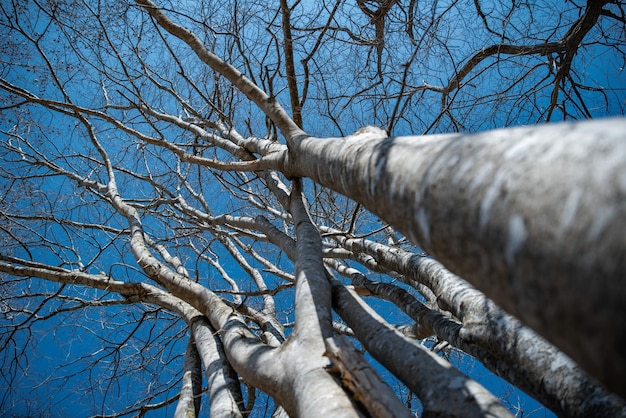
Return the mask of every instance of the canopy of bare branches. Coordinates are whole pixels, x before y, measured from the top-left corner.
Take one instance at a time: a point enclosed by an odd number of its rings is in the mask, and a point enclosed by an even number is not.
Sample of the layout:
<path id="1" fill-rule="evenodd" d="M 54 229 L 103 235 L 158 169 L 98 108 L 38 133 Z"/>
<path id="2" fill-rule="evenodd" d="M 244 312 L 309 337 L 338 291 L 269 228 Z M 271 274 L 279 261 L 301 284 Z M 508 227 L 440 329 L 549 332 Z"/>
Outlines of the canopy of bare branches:
<path id="1" fill-rule="evenodd" d="M 299 416 L 527 416 L 542 406 L 561 416 L 625 416 L 626 332 L 626 239 L 626 76 L 626 7 L 619 1 L 334 0 L 330 1 L 11 0 L 0 3 L 0 409 L 11 415 L 126 415 Z"/>

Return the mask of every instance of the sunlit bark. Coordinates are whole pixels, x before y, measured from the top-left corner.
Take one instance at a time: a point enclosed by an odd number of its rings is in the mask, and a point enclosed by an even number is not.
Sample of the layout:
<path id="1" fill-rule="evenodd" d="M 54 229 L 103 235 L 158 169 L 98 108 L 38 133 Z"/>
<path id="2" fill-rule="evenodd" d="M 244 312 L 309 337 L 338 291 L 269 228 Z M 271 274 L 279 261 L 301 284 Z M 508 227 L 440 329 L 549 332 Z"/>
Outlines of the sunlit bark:
<path id="1" fill-rule="evenodd" d="M 243 406 L 243 402 L 239 383 L 236 378 L 229 372 L 231 367 L 227 360 L 221 343 L 214 330 L 210 326 L 205 319 L 199 318 L 191 323 L 192 334 L 198 348 L 198 352 L 204 365 L 206 375 L 208 382 L 210 406 L 211 416 L 220 417 L 238 417 L 243 416 L 240 412 Z"/>
<path id="2" fill-rule="evenodd" d="M 335 285 L 333 295 L 337 311 L 352 329 L 373 356 L 396 375 L 413 391 L 418 395 L 424 404 L 424 416 L 452 416 L 456 417 L 473 416 L 510 416 L 509 412 L 503 407 L 497 399 L 477 383 L 463 375 L 445 361 L 416 342 L 407 339 L 392 328 L 355 295 L 341 286 Z"/>
<path id="3" fill-rule="evenodd" d="M 185 355 L 183 370 L 182 386 L 177 407 L 174 416 L 177 418 L 195 418 L 198 414 L 200 407 L 200 400 L 199 396 L 202 388 L 202 374 L 199 355 L 192 337 L 190 338 Z M 220 408 L 213 408 L 214 412 Z"/>
<path id="4" fill-rule="evenodd" d="M 626 296 L 618 278 L 625 276 L 623 235 L 619 226 L 626 224 L 626 211 L 621 202 L 626 154 L 626 122 L 616 119 L 585 123 L 509 129 L 473 135 L 438 136 L 417 138 L 380 138 L 364 135 L 332 139 L 309 138 L 296 141 L 286 171 L 292 175 L 305 176 L 356 200 L 388 222 L 456 273 L 466 278 L 509 311 L 558 346 L 613 390 L 622 392 L 620 380 L 626 366 L 622 348 L 626 335 L 621 325 L 611 319 L 618 313 L 624 313 Z"/>

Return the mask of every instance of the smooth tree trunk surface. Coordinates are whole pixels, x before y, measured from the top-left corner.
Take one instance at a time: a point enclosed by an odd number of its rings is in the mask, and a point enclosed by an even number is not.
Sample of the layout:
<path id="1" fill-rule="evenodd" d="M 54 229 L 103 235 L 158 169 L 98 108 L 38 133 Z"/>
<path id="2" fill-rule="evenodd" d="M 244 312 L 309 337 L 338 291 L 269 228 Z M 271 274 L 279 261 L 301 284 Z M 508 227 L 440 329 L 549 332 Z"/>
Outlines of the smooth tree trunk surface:
<path id="1" fill-rule="evenodd" d="M 184 359 L 182 385 L 178 403 L 174 415 L 175 418 L 194 418 L 198 415 L 200 407 L 200 394 L 202 390 L 202 368 L 199 354 L 194 343 L 193 337 L 190 337 Z"/>
<path id="2" fill-rule="evenodd" d="M 354 199 L 389 223 L 455 273 L 465 278 L 503 307 L 564 351 L 590 373 L 620 395 L 626 395 L 622 379 L 626 372 L 626 327 L 615 318 L 626 317 L 626 143 L 626 121 L 620 118 L 595 121 L 503 129 L 483 133 L 386 138 L 370 133 L 339 138 L 294 138 L 285 172 L 295 176 L 304 176 Z"/>

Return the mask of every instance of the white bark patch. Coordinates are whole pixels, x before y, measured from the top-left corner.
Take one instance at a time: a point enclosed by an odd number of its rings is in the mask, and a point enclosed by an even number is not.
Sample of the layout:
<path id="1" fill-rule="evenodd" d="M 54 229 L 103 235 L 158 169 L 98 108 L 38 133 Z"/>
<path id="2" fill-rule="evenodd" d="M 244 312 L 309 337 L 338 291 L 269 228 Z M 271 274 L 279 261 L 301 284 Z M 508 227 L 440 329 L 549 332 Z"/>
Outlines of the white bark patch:
<path id="1" fill-rule="evenodd" d="M 582 195 L 582 191 L 580 188 L 576 187 L 569 193 L 563 208 L 560 219 L 559 226 L 559 232 L 564 233 L 572 224 L 575 218 Z"/>
<path id="2" fill-rule="evenodd" d="M 466 176 L 469 170 L 473 167 L 474 163 L 474 159 L 467 159 L 460 163 L 460 164 L 453 177 L 451 181 L 453 185 L 456 185 L 463 180 Z"/>
<path id="3" fill-rule="evenodd" d="M 472 177 L 470 181 L 470 185 L 473 189 L 478 188 L 487 183 L 492 176 L 494 168 L 494 164 L 491 162 L 482 163 L 475 173 L 471 173 L 471 167 L 477 164 L 479 164 L 479 160 L 474 159 L 470 159 L 466 162 L 462 166 L 463 171 L 467 170 Z"/>
<path id="4" fill-rule="evenodd" d="M 383 129 L 377 126 L 368 125 L 362 127 L 358 129 L 353 133 L 349 135 L 346 139 L 351 140 L 355 139 L 358 140 L 374 138 L 376 139 L 381 138 L 387 138 L 387 133 Z"/>
<path id="5" fill-rule="evenodd" d="M 536 148 L 537 142 L 536 144 L 537 139 L 541 140 L 541 138 L 538 138 L 534 131 L 527 131 L 525 135 L 524 140 L 517 141 L 513 141 L 511 146 L 502 154 L 503 159 L 510 160 L 510 159 L 517 160 L 521 159 L 528 155 L 529 151 Z M 503 140 L 507 140 L 504 137 Z"/>
<path id="6" fill-rule="evenodd" d="M 505 260 L 509 265 L 513 265 L 514 263 L 515 256 L 527 238 L 527 229 L 523 218 L 519 215 L 514 215 L 509 219 L 508 235 L 505 250 Z"/>
<path id="7" fill-rule="evenodd" d="M 569 368 L 571 364 L 571 359 L 564 354 L 559 352 L 554 356 L 553 360 L 550 365 L 550 370 L 554 372 L 558 370 L 563 367 L 565 368 Z"/>
<path id="8" fill-rule="evenodd" d="M 460 157 L 457 155 L 452 155 L 449 160 L 447 166 L 448 164 L 448 168 L 452 167 L 456 165 L 457 165 L 460 160 Z"/>

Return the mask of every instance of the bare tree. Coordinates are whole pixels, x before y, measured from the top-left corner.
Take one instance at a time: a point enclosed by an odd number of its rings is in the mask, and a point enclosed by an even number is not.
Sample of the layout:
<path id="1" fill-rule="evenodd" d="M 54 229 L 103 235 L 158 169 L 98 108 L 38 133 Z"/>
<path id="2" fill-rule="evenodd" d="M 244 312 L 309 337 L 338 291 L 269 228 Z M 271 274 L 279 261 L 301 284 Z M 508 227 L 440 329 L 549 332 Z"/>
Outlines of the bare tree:
<path id="1" fill-rule="evenodd" d="M 296 416 L 509 416 L 517 411 L 448 360 L 452 352 L 475 360 L 561 416 L 626 416 L 622 377 L 626 372 L 626 329 L 618 320 L 626 314 L 626 205 L 626 121 L 617 119 L 536 125 L 545 121 L 623 115 L 624 5 L 615 1 L 522 3 L 382 1 L 281 2 L 227 1 L 173 3 L 136 0 L 132 2 L 40 1 L 1 4 L 1 117 L 0 271 L 3 410 L 26 402 L 26 413 L 46 407 L 46 400 L 22 395 L 40 353 L 62 358 L 37 386 L 47 388 L 57 406 L 66 388 L 79 386 L 86 395 L 71 402 L 101 416 L 141 415 L 169 407 L 178 416 L 195 416 L 209 409 L 212 416 L 285 415 Z"/>

